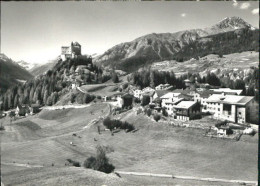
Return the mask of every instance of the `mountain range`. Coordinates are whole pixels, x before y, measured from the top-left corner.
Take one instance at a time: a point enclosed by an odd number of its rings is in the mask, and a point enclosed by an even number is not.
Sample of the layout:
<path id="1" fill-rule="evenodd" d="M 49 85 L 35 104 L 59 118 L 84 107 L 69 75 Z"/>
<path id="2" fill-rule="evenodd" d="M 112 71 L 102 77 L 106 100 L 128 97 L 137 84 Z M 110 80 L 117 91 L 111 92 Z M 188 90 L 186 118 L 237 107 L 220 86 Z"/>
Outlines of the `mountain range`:
<path id="1" fill-rule="evenodd" d="M 11 86 L 17 84 L 17 83 L 26 81 L 34 77 L 25 69 L 16 62 L 9 58 L 4 54 L 0 54 L 0 92 L 4 92 L 6 90 Z"/>
<path id="2" fill-rule="evenodd" d="M 170 60 L 175 59 L 180 62 L 187 59 L 194 57 L 204 57 L 202 56 L 188 55 L 189 58 L 185 55 L 191 50 L 196 51 L 199 55 L 203 54 L 204 56 L 208 54 L 213 53 L 216 51 L 222 54 L 226 54 L 239 51 L 258 50 L 258 35 L 259 29 L 254 27 L 239 17 L 228 17 L 211 27 L 200 29 L 187 30 L 174 33 L 153 33 L 138 38 L 132 41 L 119 44 L 109 49 L 103 54 L 95 58 L 94 62 L 102 65 L 103 66 L 108 66 L 127 71 L 132 72 L 145 65 L 150 64 L 155 61 Z M 224 41 L 229 45 L 223 51 L 221 48 Z M 244 40 L 239 43 L 235 42 L 239 38 L 244 38 Z M 191 46 L 198 47 L 199 45 L 199 49 L 192 48 Z M 245 39 L 248 42 L 245 44 Z M 245 38 L 249 36 L 251 38 Z"/>

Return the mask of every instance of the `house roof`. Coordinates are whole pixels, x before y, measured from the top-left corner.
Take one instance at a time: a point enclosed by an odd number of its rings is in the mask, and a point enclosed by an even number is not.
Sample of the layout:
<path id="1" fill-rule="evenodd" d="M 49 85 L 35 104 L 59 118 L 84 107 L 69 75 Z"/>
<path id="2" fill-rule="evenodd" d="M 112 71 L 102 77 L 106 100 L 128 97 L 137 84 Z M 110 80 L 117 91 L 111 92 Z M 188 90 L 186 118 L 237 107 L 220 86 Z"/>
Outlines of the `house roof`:
<path id="1" fill-rule="evenodd" d="M 246 105 L 248 103 L 253 99 L 255 98 L 251 96 L 240 96 L 230 95 L 226 95 L 226 97 L 223 101 L 223 103 L 233 104 L 240 105 Z"/>
<path id="2" fill-rule="evenodd" d="M 151 91 L 149 92 L 145 92 L 141 95 L 146 96 L 150 96 L 150 97 L 154 95 L 155 91 Z"/>
<path id="3" fill-rule="evenodd" d="M 185 79 L 184 82 L 192 82 L 188 79 Z"/>
<path id="4" fill-rule="evenodd" d="M 223 95 L 219 94 L 214 94 L 210 96 L 207 100 L 207 102 L 220 102 L 222 97 L 223 98 L 224 98 Z"/>
<path id="5" fill-rule="evenodd" d="M 176 105 L 172 106 L 175 108 L 179 108 L 188 109 L 197 103 L 198 102 L 190 101 L 182 101 Z"/>
<path id="6" fill-rule="evenodd" d="M 244 90 L 236 89 L 224 88 L 221 88 L 217 89 L 209 89 L 211 90 L 215 93 L 222 93 L 231 94 L 235 94 L 240 95 L 243 91 Z"/>
<path id="7" fill-rule="evenodd" d="M 179 101 L 185 100 L 183 98 L 179 98 L 175 97 L 174 99 L 173 97 L 171 101 L 167 101 L 164 103 L 173 104 L 176 105 L 174 104 L 181 102 Z"/>
<path id="8" fill-rule="evenodd" d="M 181 94 L 179 93 L 169 92 L 160 97 L 162 99 L 167 99 L 175 97 L 177 97 Z"/>
<path id="9" fill-rule="evenodd" d="M 122 95 L 122 98 L 132 98 L 134 96 L 128 93 L 124 93 L 126 94 Z"/>
<path id="10" fill-rule="evenodd" d="M 29 106 L 27 105 L 22 105 L 18 104 L 17 106 L 20 110 L 23 109 L 29 109 Z"/>
<path id="11" fill-rule="evenodd" d="M 211 90 L 205 90 L 203 91 L 196 91 L 196 93 L 200 94 L 200 97 L 207 98 L 212 94 L 215 92 Z"/>
<path id="12" fill-rule="evenodd" d="M 156 90 L 155 92 L 159 98 L 160 97 L 161 97 L 166 94 L 170 92 L 167 90 Z"/>
<path id="13" fill-rule="evenodd" d="M 207 101 L 210 102 L 214 102 L 230 104 L 241 105 L 245 105 L 251 101 L 251 100 L 255 98 L 251 96 L 244 96 L 230 95 L 226 95 L 224 96 L 220 94 L 214 94 L 208 98 Z"/>
<path id="14" fill-rule="evenodd" d="M 145 87 L 142 91 L 146 92 L 155 91 L 153 88 L 149 87 Z"/>
<path id="15" fill-rule="evenodd" d="M 241 100 L 240 99 L 238 103 L 241 104 L 246 104 L 252 100 L 253 99 L 255 98 L 252 96 L 244 96 Z"/>

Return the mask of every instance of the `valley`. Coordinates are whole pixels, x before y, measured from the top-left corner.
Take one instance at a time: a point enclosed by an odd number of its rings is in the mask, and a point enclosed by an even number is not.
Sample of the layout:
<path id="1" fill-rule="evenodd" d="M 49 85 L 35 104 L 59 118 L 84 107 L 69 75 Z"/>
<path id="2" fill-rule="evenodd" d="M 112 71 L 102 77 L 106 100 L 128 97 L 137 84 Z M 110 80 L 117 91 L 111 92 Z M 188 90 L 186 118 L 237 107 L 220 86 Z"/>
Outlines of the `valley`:
<path id="1" fill-rule="evenodd" d="M 253 26 L 238 16 L 227 17 L 205 28 L 195 29 L 185 26 L 183 31 L 177 31 L 181 27 L 174 25 L 173 33 L 153 33 L 140 36 L 133 40 L 115 45 L 100 55 L 91 56 L 82 52 L 101 51 L 103 46 L 110 46 L 114 34 L 120 38 L 124 32 L 119 33 L 102 36 L 103 41 L 99 43 L 99 37 L 95 37 L 93 46 L 89 45 L 91 41 L 88 31 L 100 27 L 95 23 L 86 31 L 74 25 L 74 13 L 68 20 L 71 25 L 60 32 L 70 31 L 75 34 L 66 33 L 82 41 L 72 41 L 70 37 L 53 37 L 48 43 L 36 45 L 43 51 L 40 56 L 44 58 L 43 54 L 55 56 L 55 52 L 60 51 L 57 58 L 40 65 L 34 65 L 23 60 L 15 62 L 4 54 L 0 53 L 0 115 L 1 185 L 109 185 L 188 185 L 257 185 L 258 175 L 258 167 L 259 119 L 257 115 L 259 111 L 259 28 Z M 33 49 L 34 44 L 24 50 L 29 53 Z M 187 14 L 180 14 L 179 18 L 184 19 Z M 65 12 L 67 17 L 67 11 L 62 10 L 55 13 Z M 123 14 L 116 16 L 119 21 Z M 148 20 L 155 21 L 155 17 Z M 51 52 L 48 47 L 55 50 Z"/>

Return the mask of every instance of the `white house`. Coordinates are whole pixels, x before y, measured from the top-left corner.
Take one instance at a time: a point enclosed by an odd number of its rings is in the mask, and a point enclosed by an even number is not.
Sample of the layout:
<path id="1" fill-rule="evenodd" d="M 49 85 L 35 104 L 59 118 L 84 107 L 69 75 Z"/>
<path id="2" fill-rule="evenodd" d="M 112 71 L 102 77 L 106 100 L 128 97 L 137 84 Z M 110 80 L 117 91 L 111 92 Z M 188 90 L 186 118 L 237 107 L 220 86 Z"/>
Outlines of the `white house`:
<path id="1" fill-rule="evenodd" d="M 254 97 L 250 96 L 225 95 L 223 94 L 212 94 L 207 100 L 207 106 L 206 110 L 212 113 L 214 117 L 218 119 L 231 121 L 237 123 L 242 123 L 256 121 L 256 117 L 258 117 L 259 105 L 254 99 Z"/>
<path id="2" fill-rule="evenodd" d="M 134 97 L 138 98 L 139 99 L 140 99 L 143 92 L 142 90 L 138 89 L 137 89 L 133 91 Z"/>
<path id="3" fill-rule="evenodd" d="M 213 93 L 213 91 L 209 90 L 205 90 L 203 91 L 196 91 L 194 95 L 194 101 L 199 102 L 201 104 L 202 108 L 202 112 L 206 112 L 208 111 L 207 108 L 207 100 Z"/>
<path id="4" fill-rule="evenodd" d="M 179 98 L 178 96 L 182 93 L 175 93 L 169 92 L 159 98 L 162 100 L 161 106 L 162 108 L 166 108 L 166 112 L 167 110 L 168 115 L 173 115 L 174 111 L 173 106 L 177 104 L 183 100 L 183 98 Z"/>
<path id="5" fill-rule="evenodd" d="M 156 85 L 155 90 L 167 90 L 173 87 L 174 86 L 172 86 L 169 84 L 161 84 L 157 86 Z"/>

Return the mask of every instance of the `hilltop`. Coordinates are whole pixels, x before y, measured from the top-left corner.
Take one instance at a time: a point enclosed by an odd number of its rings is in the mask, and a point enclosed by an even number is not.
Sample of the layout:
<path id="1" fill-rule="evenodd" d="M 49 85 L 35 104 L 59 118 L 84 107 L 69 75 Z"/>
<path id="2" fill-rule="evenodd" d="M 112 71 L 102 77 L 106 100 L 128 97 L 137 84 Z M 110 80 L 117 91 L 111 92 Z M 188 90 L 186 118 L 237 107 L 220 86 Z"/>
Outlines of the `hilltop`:
<path id="1" fill-rule="evenodd" d="M 140 67 L 153 63 L 155 61 L 171 60 L 175 59 L 181 63 L 185 58 L 199 57 L 198 56 L 202 57 L 209 54 L 216 53 L 221 55 L 251 50 L 258 51 L 258 34 L 259 30 L 238 17 L 229 17 L 210 27 L 203 29 L 195 29 L 182 31 L 174 33 L 153 33 L 138 38 L 132 41 L 119 44 L 109 49 L 103 54 L 95 58 L 94 62 L 101 64 L 104 66 L 113 66 L 119 69 L 131 72 L 136 70 Z"/>

